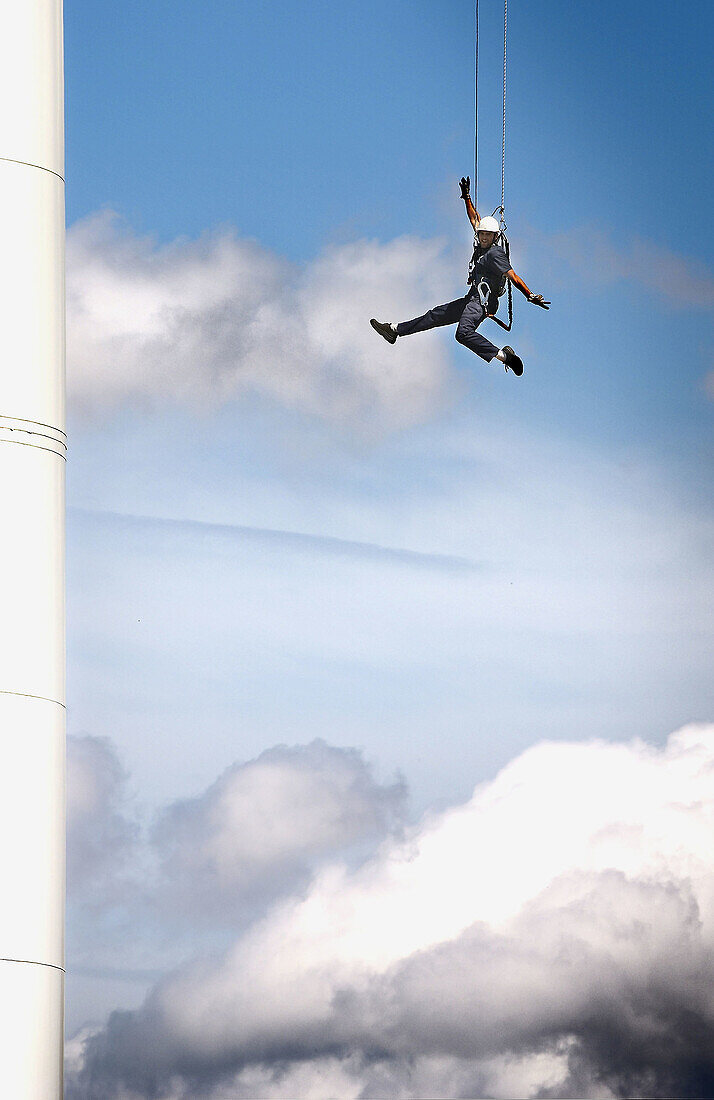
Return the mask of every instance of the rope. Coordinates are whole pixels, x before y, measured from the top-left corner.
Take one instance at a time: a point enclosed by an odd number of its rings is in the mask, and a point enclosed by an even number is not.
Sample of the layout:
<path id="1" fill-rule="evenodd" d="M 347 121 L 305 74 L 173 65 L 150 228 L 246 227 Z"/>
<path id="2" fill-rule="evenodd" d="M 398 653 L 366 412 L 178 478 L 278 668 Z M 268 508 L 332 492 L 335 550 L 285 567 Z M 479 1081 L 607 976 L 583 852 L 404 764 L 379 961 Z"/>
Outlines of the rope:
<path id="1" fill-rule="evenodd" d="M 501 199 L 500 207 L 495 209 L 493 214 L 499 213 L 503 245 L 510 262 L 510 247 L 505 232 L 505 175 L 507 112 L 507 40 L 508 0 L 504 0 L 503 62 L 502 115 Z M 475 71 L 474 92 L 474 205 L 478 210 L 478 72 L 479 38 L 479 0 L 475 0 L 474 15 L 474 67 Z M 491 317 L 503 330 L 510 331 L 513 321 L 512 285 L 507 279 L 508 324 L 495 316 Z"/>
<path id="2" fill-rule="evenodd" d="M 507 32 L 508 0 L 504 0 L 503 67 L 502 123 L 502 155 L 501 196 L 501 222 L 505 230 L 505 171 L 506 149 L 506 105 L 507 83 Z M 510 331 L 513 321 L 513 306 L 511 281 L 507 281 L 508 325 L 499 322 L 506 331 Z M 510 246 L 504 232 L 503 236 L 506 254 L 510 264 Z"/>
<path id="3" fill-rule="evenodd" d="M 501 170 L 501 193 L 500 214 L 502 222 L 505 209 L 505 171 L 506 149 L 507 111 L 507 44 L 508 0 L 504 0 L 503 59 L 502 114 L 502 147 Z M 479 58 L 479 0 L 475 0 L 474 7 L 474 155 L 474 205 L 478 210 L 478 80 Z"/>
<path id="4" fill-rule="evenodd" d="M 475 70 L 474 89 L 474 115 L 475 121 L 474 134 L 474 205 L 478 210 L 478 70 L 479 48 L 479 0 L 475 0 L 475 10 L 474 31 L 475 35 L 474 44 L 474 66 Z"/>
<path id="5" fill-rule="evenodd" d="M 506 104 L 507 82 L 507 28 L 508 0 L 504 0 L 504 25 L 503 48 L 503 85 L 502 108 L 502 166 L 501 187 L 501 206 L 502 216 L 505 209 L 505 170 L 506 148 Z"/>

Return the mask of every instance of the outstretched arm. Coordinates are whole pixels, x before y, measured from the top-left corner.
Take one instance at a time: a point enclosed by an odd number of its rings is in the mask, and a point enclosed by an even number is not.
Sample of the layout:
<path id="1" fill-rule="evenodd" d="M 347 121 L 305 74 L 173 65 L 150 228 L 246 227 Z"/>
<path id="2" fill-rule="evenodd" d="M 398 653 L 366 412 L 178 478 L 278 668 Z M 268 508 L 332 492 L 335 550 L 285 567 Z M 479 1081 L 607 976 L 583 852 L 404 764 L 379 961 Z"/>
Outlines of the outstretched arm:
<path id="1" fill-rule="evenodd" d="M 539 294 L 533 294 L 522 279 L 518 276 L 514 270 L 510 269 L 507 273 L 508 278 L 514 286 L 524 294 L 528 301 L 540 306 L 545 309 L 549 309 L 551 303 L 544 300 L 543 296 Z"/>
<path id="2" fill-rule="evenodd" d="M 470 195 L 470 177 L 466 176 L 460 180 L 461 196 L 465 203 L 467 215 L 475 232 L 475 230 L 480 218 L 472 202 Z"/>

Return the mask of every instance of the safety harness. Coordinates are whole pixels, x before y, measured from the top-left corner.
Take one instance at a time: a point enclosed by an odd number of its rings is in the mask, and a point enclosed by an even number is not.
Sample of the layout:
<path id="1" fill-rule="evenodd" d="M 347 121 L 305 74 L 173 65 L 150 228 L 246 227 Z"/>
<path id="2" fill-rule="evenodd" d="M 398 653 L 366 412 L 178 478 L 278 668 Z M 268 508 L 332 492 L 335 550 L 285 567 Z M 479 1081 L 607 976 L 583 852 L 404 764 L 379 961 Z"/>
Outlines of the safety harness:
<path id="1" fill-rule="evenodd" d="M 490 312 L 488 316 L 506 331 L 510 331 L 513 323 L 513 312 L 512 287 L 509 279 L 504 275 L 498 288 L 493 288 L 484 275 L 478 283 L 472 281 L 478 242 L 478 237 L 476 234 L 474 252 L 469 267 L 468 281 L 474 288 L 483 308 L 487 313 L 490 300 L 495 293 L 500 299 L 506 292 L 508 296 L 508 323 L 506 323 Z M 505 233 L 505 223 L 503 219 L 503 208 L 496 208 L 493 217 L 499 211 L 501 216 L 499 234 L 494 243 L 500 242 L 508 261 L 510 270 L 510 245 Z"/>

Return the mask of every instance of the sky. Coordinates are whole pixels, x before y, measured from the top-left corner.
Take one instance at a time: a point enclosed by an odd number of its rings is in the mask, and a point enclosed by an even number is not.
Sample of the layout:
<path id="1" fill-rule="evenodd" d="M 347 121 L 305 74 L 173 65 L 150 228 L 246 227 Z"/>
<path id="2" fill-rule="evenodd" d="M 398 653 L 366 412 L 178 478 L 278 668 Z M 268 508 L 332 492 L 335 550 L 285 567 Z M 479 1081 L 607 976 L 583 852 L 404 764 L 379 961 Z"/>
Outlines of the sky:
<path id="1" fill-rule="evenodd" d="M 69 835 L 67 1066 L 69 1100 L 246 1096 L 699 1096 L 714 1078 L 708 986 L 714 968 L 713 881 L 704 843 L 714 803 L 711 432 L 714 408 L 712 227 L 707 220 L 710 8 L 526 3 L 509 5 L 506 209 L 514 268 L 553 304 L 547 313 L 517 298 L 511 342 L 526 363 L 522 379 L 478 359 L 443 330 L 384 344 L 367 321 L 405 319 L 462 294 L 472 240 L 457 181 L 473 171 L 473 5 L 466 3 L 129 2 L 117 7 L 65 0 L 69 457 L 68 567 Z M 500 198 L 502 10 L 481 2 L 479 207 L 489 214 Z"/>

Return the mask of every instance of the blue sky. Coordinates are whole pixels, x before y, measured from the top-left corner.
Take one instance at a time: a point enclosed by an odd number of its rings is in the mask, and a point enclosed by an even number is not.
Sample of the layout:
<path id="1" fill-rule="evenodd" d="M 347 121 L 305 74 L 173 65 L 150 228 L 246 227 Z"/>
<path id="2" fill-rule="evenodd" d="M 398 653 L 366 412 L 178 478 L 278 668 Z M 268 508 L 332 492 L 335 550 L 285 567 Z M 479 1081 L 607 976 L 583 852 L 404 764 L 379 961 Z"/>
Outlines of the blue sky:
<path id="1" fill-rule="evenodd" d="M 326 244 L 364 236 L 383 240 L 402 234 L 454 236 L 468 252 L 468 235 L 453 182 L 471 166 L 473 27 L 469 3 L 383 5 L 168 3 L 127 3 L 120 18 L 98 4 L 67 5 L 67 130 L 68 222 L 109 205 L 138 230 L 166 241 L 225 224 L 298 263 L 315 256 Z M 705 44 L 710 17 L 705 5 L 688 6 L 673 19 L 666 7 L 527 4 L 511 11 L 507 201 L 516 261 L 524 255 L 523 240 L 536 231 L 539 237 L 519 266 L 527 280 L 548 290 L 556 302 L 547 326 L 521 308 L 520 319 L 536 329 L 548 361 L 547 382 L 535 398 L 539 417 L 577 423 L 577 431 L 650 445 L 654 431 L 669 433 L 668 450 L 676 457 L 704 444 L 710 423 L 696 389 L 708 367 L 708 331 L 701 309 L 688 310 L 686 291 L 672 316 L 665 299 L 642 293 L 640 267 L 628 272 L 628 255 L 637 237 L 706 263 L 712 231 L 705 215 L 709 173 Z M 498 201 L 500 158 L 500 12 L 484 4 L 482 35 L 482 195 L 490 207 Z M 584 245 L 602 227 L 621 253 L 621 278 L 606 288 L 558 278 L 557 263 L 547 256 L 547 234 L 581 231 Z M 603 394 L 603 368 L 618 392 Z"/>
<path id="2" fill-rule="evenodd" d="M 361 542 L 385 540 L 398 547 L 451 552 L 481 559 L 477 538 L 460 538 L 459 498 L 470 489 L 476 509 L 494 471 L 476 478 L 452 439 L 488 440 L 512 499 L 522 497 L 523 464 L 552 447 L 546 465 L 569 483 L 578 469 L 588 485 L 602 461 L 614 483 L 601 492 L 639 495 L 638 477 L 654 485 L 650 510 L 664 523 L 674 507 L 704 518 L 710 499 L 712 401 L 706 396 L 712 289 L 704 199 L 709 166 L 704 136 L 707 7 L 694 4 L 673 20 L 665 9 L 527 4 L 510 10 L 507 204 L 516 268 L 554 303 L 547 315 L 518 300 L 513 342 L 527 360 L 527 373 L 516 388 L 439 333 L 399 344 L 384 369 L 397 361 L 407 396 L 411 355 L 436 349 L 451 373 L 445 408 L 426 399 L 413 428 L 400 423 L 399 400 L 375 438 L 358 416 L 336 431 L 315 415 L 269 398 L 246 398 L 193 415 L 176 402 L 170 350 L 152 403 L 131 392 L 110 411 L 82 417 L 74 401 L 74 456 L 69 479 L 69 503 L 76 508 L 301 532 Z M 68 226 L 109 208 L 117 213 L 128 241 L 151 237 L 147 250 L 190 248 L 189 240 L 226 232 L 256 244 L 267 265 L 284 265 L 296 283 L 325 253 L 364 239 L 381 248 L 402 237 L 441 242 L 442 266 L 407 272 L 428 284 L 409 300 L 414 311 L 459 293 L 470 239 L 456 184 L 472 158 L 473 19 L 470 4 L 166 3 L 161 0 L 111 11 L 92 3 L 66 5 Z M 500 11 L 486 3 L 481 14 L 482 193 L 489 208 L 498 200 L 500 159 Z M 70 679 L 75 691 L 74 721 L 82 730 L 116 722 L 143 738 L 122 691 L 105 719 L 105 697 L 84 712 L 98 685 L 80 658 L 88 643 L 70 620 Z M 275 715 L 268 658 L 251 686 L 251 745 L 280 736 L 280 724 L 290 724 L 289 692 Z M 315 679 L 302 662 L 300 696 L 309 695 L 302 737 L 331 723 L 341 680 Z M 357 662 L 346 674 L 351 686 L 344 719 L 353 735 L 366 689 Z M 69 568 L 103 572 L 103 557 L 80 539 Z M 350 296 L 346 275 L 339 310 L 360 331 L 369 311 Z M 217 691 L 223 726 L 232 725 L 234 690 L 227 672 Z M 403 684 L 384 706 L 405 722 L 414 702 Z M 368 690 L 371 698 L 391 682 L 390 655 Z M 528 571 L 532 540 L 525 528 L 514 555 Z M 430 501 L 448 517 L 430 546 Z M 107 376 L 120 387 L 128 368 L 108 355 Z M 157 640 L 155 692 L 161 696 L 166 657 Z M 545 715 L 534 706 L 521 741 L 536 735 Z M 109 615 L 106 622 L 111 662 L 123 661 Z M 476 690 L 455 721 L 470 722 L 480 707 Z M 379 519 L 395 507 L 410 518 L 405 527 Z M 289 313 L 283 347 L 288 365 L 300 341 L 289 336 Z M 527 507 L 535 525 L 548 510 L 534 499 Z M 191 583 L 189 570 L 177 577 L 177 603 Z M 504 757 L 491 749 L 478 755 L 483 767 Z M 89 358 L 86 370 L 101 390 L 103 377 Z M 532 538 L 558 540 L 558 524 Z M 334 624 L 324 652 L 336 645 L 340 626 Z M 684 696 L 671 709 L 691 718 Z M 498 499 L 485 524 L 500 524 Z M 79 603 L 79 587 L 70 590 L 70 612 Z"/>
<path id="3" fill-rule="evenodd" d="M 129 1 L 119 14 L 89 3 L 67 4 L 68 212 L 70 221 L 107 203 L 116 205 L 141 228 L 166 239 L 227 221 L 294 258 L 305 259 L 338 234 L 432 233 L 446 225 L 445 203 L 436 201 L 445 179 L 468 170 L 472 129 L 473 20 L 471 3 L 297 4 L 281 0 L 268 4 Z M 648 235 L 674 212 L 685 219 L 693 250 L 708 240 L 709 227 L 701 216 L 708 181 L 706 44 L 709 16 L 706 5 L 690 4 L 673 16 L 666 7 L 640 3 L 591 6 L 556 3 L 517 5 L 511 10 L 510 61 L 509 197 L 513 221 L 554 219 L 561 229 L 580 219 L 617 218 L 628 230 Z M 482 5 L 482 92 L 483 118 L 484 184 L 497 185 L 500 93 L 500 8 Z"/>
<path id="4" fill-rule="evenodd" d="M 527 363 L 522 380 L 482 363 L 443 330 L 384 346 L 367 326 L 371 314 L 397 320 L 462 294 L 471 241 L 456 182 L 473 168 L 473 15 L 470 3 L 176 2 L 130 0 L 119 8 L 70 0 L 66 4 L 69 455 L 68 668 L 71 736 L 109 739 L 116 767 L 98 749 L 90 764 L 108 768 L 115 815 L 108 837 L 147 835 L 154 815 L 194 797 L 210 804 L 216 778 L 279 745 L 304 745 L 319 737 L 340 753 L 361 752 L 373 771 L 370 792 L 402 775 L 409 790 L 407 820 L 463 800 L 527 748 L 545 740 L 663 742 L 685 722 L 711 720 L 711 430 L 714 407 L 712 230 L 705 205 L 712 168 L 707 133 L 710 6 L 510 4 L 507 211 L 515 270 L 554 303 L 548 314 L 517 298 L 512 343 Z M 139 908 L 108 913 L 100 936 L 79 901 L 70 925 L 70 1027 L 99 1022 L 112 1007 L 138 1005 L 154 973 L 221 939 L 226 931 L 184 928 L 169 949 L 147 887 Z M 482 0 L 480 189 L 489 214 L 500 192 L 501 11 Z"/>
<path id="5" fill-rule="evenodd" d="M 159 246 L 229 227 L 298 271 L 324 251 L 362 238 L 386 243 L 397 237 L 439 238 L 451 248 L 450 278 L 433 289 L 445 299 L 458 293 L 470 242 L 455 182 L 471 165 L 473 26 L 470 4 L 170 4 L 159 1 L 111 11 L 92 3 L 66 5 L 68 225 L 108 207 L 118 213 L 130 234 L 151 235 Z M 436 437 L 466 423 L 476 437 L 503 423 L 516 436 L 561 440 L 567 463 L 610 452 L 614 463 L 648 463 L 682 506 L 707 507 L 712 404 L 704 390 L 710 359 L 711 274 L 706 270 L 711 232 L 703 201 L 709 174 L 705 136 L 707 7 L 694 4 L 673 18 L 665 8 L 528 4 L 511 8 L 507 201 L 516 265 L 532 285 L 554 299 L 547 316 L 518 300 L 513 342 L 526 350 L 528 370 L 518 389 L 508 388 L 461 348 L 448 350 L 459 383 L 457 407 L 443 420 L 435 409 Z M 207 484 L 223 486 L 209 520 L 299 530 L 322 525 L 300 502 L 322 492 L 324 535 L 343 535 L 331 501 L 358 496 L 360 501 L 431 493 L 433 480 L 449 489 L 451 473 L 409 432 L 364 448 L 326 432 L 313 419 L 239 402 L 211 419 L 186 420 L 175 408 L 169 367 L 163 407 L 147 416 L 120 409 L 97 424 L 77 419 L 69 502 L 81 507 L 201 519 Z M 482 193 L 497 201 L 500 147 L 500 10 L 483 5 L 481 71 Z M 176 480 L 175 436 L 195 483 Z M 518 488 L 518 460 L 504 450 L 503 463 Z M 156 492 L 150 493 L 146 470 L 156 471 Z M 403 364 L 414 345 L 398 345 Z M 294 480 L 295 447 L 303 480 Z M 423 338 L 446 345 L 445 333 Z M 263 486 L 249 494 L 242 479 Z"/>

